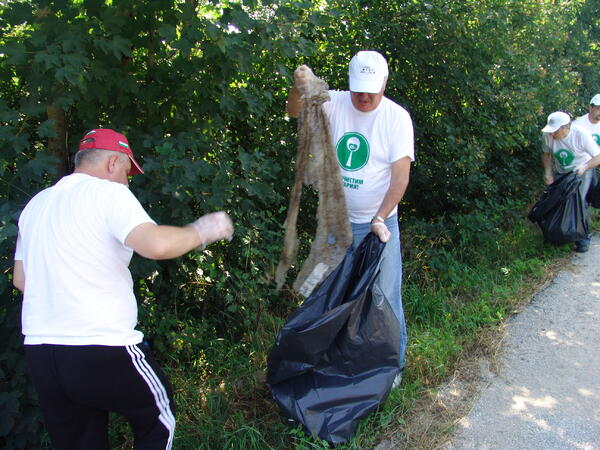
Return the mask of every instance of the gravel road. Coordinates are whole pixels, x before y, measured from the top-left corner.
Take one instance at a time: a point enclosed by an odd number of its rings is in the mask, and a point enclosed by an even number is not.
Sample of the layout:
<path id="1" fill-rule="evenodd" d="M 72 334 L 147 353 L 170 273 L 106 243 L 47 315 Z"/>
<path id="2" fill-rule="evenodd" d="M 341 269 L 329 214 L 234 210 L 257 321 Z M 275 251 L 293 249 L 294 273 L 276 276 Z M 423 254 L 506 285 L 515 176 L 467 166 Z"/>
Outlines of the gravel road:
<path id="1" fill-rule="evenodd" d="M 595 235 L 588 253 L 574 255 L 571 260 L 543 290 L 536 294 L 529 305 L 509 321 L 498 373 L 486 375 L 487 382 L 470 413 L 460 421 L 452 441 L 444 450 L 473 449 L 507 449 L 516 450 L 539 449 L 571 449 L 600 450 L 600 236 Z"/>

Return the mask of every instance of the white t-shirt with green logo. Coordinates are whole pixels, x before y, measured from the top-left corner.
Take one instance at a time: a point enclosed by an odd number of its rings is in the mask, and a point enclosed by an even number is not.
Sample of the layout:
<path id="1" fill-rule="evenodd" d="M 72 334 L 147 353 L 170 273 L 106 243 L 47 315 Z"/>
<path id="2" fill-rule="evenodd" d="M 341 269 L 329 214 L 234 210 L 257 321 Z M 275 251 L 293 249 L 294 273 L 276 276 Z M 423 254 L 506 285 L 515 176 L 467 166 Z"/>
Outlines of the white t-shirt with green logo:
<path id="1" fill-rule="evenodd" d="M 385 97 L 374 111 L 365 113 L 358 110 L 352 105 L 350 91 L 329 91 L 331 100 L 323 104 L 323 108 L 330 121 L 332 138 L 341 172 L 350 221 L 354 223 L 368 223 L 376 213 L 390 185 L 392 163 L 407 156 L 414 162 L 414 138 L 412 121 L 409 114 L 404 108 Z M 396 207 L 389 215 L 398 212 Z"/>
<path id="2" fill-rule="evenodd" d="M 589 113 L 576 119 L 573 123 L 577 125 L 577 126 L 586 130 L 591 134 L 598 145 L 600 146 L 600 122 L 593 124 L 589 119 Z"/>
<path id="3" fill-rule="evenodd" d="M 572 124 L 568 135 L 563 139 L 557 140 L 553 139 L 550 133 L 542 133 L 542 151 L 546 153 L 552 151 L 554 159 L 555 170 L 559 173 L 568 173 L 587 163 L 593 157 L 600 153 L 600 149 L 589 132 L 579 128 L 576 124 Z"/>

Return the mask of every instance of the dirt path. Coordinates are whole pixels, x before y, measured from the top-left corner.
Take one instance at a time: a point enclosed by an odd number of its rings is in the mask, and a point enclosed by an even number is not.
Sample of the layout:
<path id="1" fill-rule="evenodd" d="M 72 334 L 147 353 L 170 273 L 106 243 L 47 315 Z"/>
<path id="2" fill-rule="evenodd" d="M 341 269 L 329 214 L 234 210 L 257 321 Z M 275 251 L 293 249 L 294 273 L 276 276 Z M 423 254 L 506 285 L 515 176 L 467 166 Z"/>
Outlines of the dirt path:
<path id="1" fill-rule="evenodd" d="M 589 253 L 574 255 L 569 263 L 523 310 L 509 321 L 497 371 L 481 373 L 482 390 L 471 411 L 458 422 L 457 429 L 451 443 L 442 448 L 446 450 L 471 449 L 509 449 L 513 450 L 538 449 L 573 449 L 600 450 L 600 236 L 594 236 Z"/>

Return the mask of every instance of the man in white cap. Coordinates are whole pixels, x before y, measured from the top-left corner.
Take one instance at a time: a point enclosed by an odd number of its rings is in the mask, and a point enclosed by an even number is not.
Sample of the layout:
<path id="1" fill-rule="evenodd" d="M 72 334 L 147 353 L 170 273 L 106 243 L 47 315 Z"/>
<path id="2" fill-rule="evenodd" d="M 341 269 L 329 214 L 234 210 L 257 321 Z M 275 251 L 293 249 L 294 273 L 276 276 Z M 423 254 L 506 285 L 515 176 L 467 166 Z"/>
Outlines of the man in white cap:
<path id="1" fill-rule="evenodd" d="M 586 130 L 593 136 L 597 144 L 600 145 L 600 94 L 596 94 L 591 98 L 588 108 L 588 113 L 579 117 L 572 122 L 577 126 Z"/>
<path id="2" fill-rule="evenodd" d="M 561 174 L 575 171 L 582 179 L 580 190 L 581 195 L 585 199 L 592 177 L 592 169 L 600 164 L 600 148 L 588 132 L 571 123 L 570 117 L 566 112 L 559 111 L 549 114 L 546 125 L 542 130 L 542 162 L 544 170 L 544 182 L 549 185 L 554 182 L 554 172 Z M 590 236 L 577 242 L 576 252 L 587 252 L 590 244 Z"/>
<path id="3" fill-rule="evenodd" d="M 374 295 L 387 298 L 400 324 L 400 369 L 404 368 L 407 337 L 401 294 L 402 268 L 399 227 L 397 209 L 408 185 L 411 163 L 414 159 L 414 137 L 412 121 L 408 112 L 402 107 L 384 96 L 388 75 L 388 66 L 384 57 L 376 51 L 359 51 L 351 60 L 349 66 L 349 91 L 329 91 L 330 101 L 323 103 L 323 109 L 330 122 L 331 134 L 341 172 L 349 218 L 353 233 L 353 246 L 357 247 L 365 236 L 372 231 L 383 242 L 387 242 L 382 257 L 379 275 L 373 287 Z M 300 66 L 295 72 L 295 83 L 288 96 L 287 111 L 291 117 L 299 117 L 303 94 L 314 75 L 308 66 Z M 401 378 L 401 371 L 394 384 L 399 385 Z"/>
<path id="4" fill-rule="evenodd" d="M 109 449 L 108 432 L 108 412 L 113 411 L 124 416 L 132 426 L 136 448 L 155 449 L 171 449 L 175 425 L 172 388 L 143 343 L 143 334 L 135 328 L 137 321 L 137 305 L 133 290 L 133 282 L 128 267 L 133 251 L 149 259 L 175 258 L 189 251 L 232 236 L 233 226 L 227 214 L 220 212 L 208 214 L 183 227 L 156 225 L 128 188 L 128 176 L 143 172 L 133 155 L 125 136 L 110 129 L 96 129 L 85 134 L 75 157 L 75 171 L 30 199 L 20 217 L 13 276 L 13 285 L 23 292 L 22 325 L 28 371 L 38 395 L 47 430 L 56 450 Z"/>

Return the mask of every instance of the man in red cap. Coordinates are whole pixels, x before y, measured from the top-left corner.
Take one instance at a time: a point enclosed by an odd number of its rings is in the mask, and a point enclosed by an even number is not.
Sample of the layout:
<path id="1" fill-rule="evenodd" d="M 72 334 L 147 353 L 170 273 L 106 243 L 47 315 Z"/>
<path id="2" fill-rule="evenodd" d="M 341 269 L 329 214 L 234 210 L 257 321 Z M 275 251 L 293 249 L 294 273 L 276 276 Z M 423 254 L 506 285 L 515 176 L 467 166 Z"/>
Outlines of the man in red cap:
<path id="1" fill-rule="evenodd" d="M 135 328 L 137 321 L 137 305 L 133 290 L 133 282 L 128 267 L 133 251 L 149 259 L 175 258 L 189 251 L 232 236 L 234 227 L 226 213 L 220 212 L 208 214 L 183 227 L 156 225 L 128 188 L 128 176 L 142 172 L 124 135 L 108 129 L 95 129 L 85 135 L 75 156 L 75 171 L 33 197 L 20 215 L 13 279 L 14 285 L 23 292 L 22 325 L 28 371 L 38 394 L 45 422 L 55 449 L 108 449 L 108 412 L 113 411 L 124 416 L 133 428 L 136 449 L 171 449 L 175 425 L 172 390 L 168 381 L 143 344 L 143 334 Z"/>

